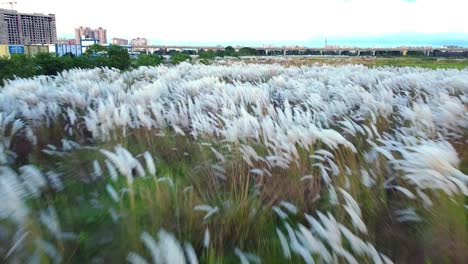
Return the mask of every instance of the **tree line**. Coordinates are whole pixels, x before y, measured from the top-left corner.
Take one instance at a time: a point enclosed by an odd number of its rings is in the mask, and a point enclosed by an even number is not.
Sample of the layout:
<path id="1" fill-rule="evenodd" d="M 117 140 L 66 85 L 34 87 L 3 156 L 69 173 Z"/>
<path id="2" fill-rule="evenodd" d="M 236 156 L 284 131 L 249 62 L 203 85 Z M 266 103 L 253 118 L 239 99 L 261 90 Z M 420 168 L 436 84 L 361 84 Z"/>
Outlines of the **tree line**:
<path id="1" fill-rule="evenodd" d="M 106 46 L 96 44 L 87 48 L 85 53 L 81 56 L 74 56 L 70 53 L 63 56 L 59 56 L 54 53 L 39 53 L 32 57 L 29 57 L 23 54 L 12 54 L 10 58 L 0 57 L 0 85 L 2 85 L 4 80 L 19 78 L 25 78 L 40 75 L 56 75 L 64 70 L 76 68 L 87 69 L 102 67 L 116 68 L 122 70 L 127 70 L 141 66 L 156 66 L 163 63 L 164 59 L 162 55 L 157 52 L 153 54 L 139 54 L 136 58 L 131 58 L 126 48 L 118 45 Z M 245 47 L 237 51 L 229 45 L 223 50 L 218 50 L 198 51 L 200 62 L 208 64 L 217 57 L 231 56 L 232 57 L 257 55 L 257 50 Z M 187 51 L 171 51 L 168 52 L 171 63 L 176 64 L 186 61 L 192 61 L 191 53 Z"/>
<path id="2" fill-rule="evenodd" d="M 12 54 L 10 58 L 0 57 L 0 86 L 6 79 L 12 79 L 16 77 L 23 78 L 31 77 L 37 75 L 56 75 L 64 70 L 76 68 L 87 69 L 102 67 L 116 68 L 122 70 L 126 70 L 142 66 L 157 66 L 163 62 L 163 57 L 156 54 L 141 54 L 135 58 L 131 58 L 126 48 L 117 45 L 113 45 L 108 47 L 97 45 L 91 45 L 83 55 L 77 57 L 70 53 L 63 56 L 59 56 L 54 53 L 39 53 L 31 57 L 21 54 Z"/>

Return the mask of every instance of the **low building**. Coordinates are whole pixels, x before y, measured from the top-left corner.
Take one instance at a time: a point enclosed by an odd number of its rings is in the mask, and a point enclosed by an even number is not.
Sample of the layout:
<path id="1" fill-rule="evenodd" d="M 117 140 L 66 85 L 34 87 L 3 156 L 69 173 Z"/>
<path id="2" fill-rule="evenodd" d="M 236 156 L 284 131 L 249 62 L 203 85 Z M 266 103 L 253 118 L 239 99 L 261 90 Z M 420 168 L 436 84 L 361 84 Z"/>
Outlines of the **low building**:
<path id="1" fill-rule="evenodd" d="M 63 44 L 74 45 L 76 44 L 76 40 L 74 39 L 70 39 L 62 38 L 57 40 L 57 44 Z"/>
<path id="2" fill-rule="evenodd" d="M 149 44 L 149 43 L 148 39 L 144 38 L 135 38 L 137 39 L 132 39 L 131 45 L 134 47 L 144 46 L 148 46 Z"/>
<path id="3" fill-rule="evenodd" d="M 117 45 L 128 45 L 129 43 L 130 42 L 126 39 L 118 38 L 112 38 L 112 44 Z"/>

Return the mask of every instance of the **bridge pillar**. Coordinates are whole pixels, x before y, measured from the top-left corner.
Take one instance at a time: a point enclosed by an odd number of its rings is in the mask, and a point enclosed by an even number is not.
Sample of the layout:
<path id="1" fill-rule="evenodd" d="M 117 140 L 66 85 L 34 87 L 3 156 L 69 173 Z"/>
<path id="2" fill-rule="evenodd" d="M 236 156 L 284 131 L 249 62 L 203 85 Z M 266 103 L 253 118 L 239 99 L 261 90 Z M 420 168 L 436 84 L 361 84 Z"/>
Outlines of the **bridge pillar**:
<path id="1" fill-rule="evenodd" d="M 376 50 L 373 50 L 372 52 L 372 56 L 374 56 L 375 58 L 376 54 Z"/>
<path id="2" fill-rule="evenodd" d="M 320 55 L 323 55 L 323 50 L 320 50 Z"/>
<path id="3" fill-rule="evenodd" d="M 339 55 L 343 54 L 342 53 L 342 50 L 338 50 L 337 53 Z"/>
<path id="4" fill-rule="evenodd" d="M 357 52 L 357 56 L 360 56 L 361 54 L 361 50 L 358 50 Z"/>
<path id="5" fill-rule="evenodd" d="M 286 50 L 283 50 L 283 56 L 286 56 Z"/>

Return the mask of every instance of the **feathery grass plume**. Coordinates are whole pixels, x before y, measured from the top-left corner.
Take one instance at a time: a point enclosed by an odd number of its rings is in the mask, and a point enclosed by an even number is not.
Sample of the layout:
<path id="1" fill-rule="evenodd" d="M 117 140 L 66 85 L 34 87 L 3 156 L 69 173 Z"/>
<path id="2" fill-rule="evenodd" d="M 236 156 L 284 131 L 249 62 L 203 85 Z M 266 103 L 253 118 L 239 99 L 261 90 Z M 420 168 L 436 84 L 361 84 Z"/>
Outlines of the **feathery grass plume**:
<path id="1" fill-rule="evenodd" d="M 126 260 L 131 263 L 134 264 L 149 264 L 144 258 L 136 253 L 132 252 L 130 252 L 127 256 Z"/>
<path id="2" fill-rule="evenodd" d="M 255 263 L 259 264 L 261 263 L 261 259 L 257 256 L 253 254 L 246 252 L 241 251 L 237 246 L 234 250 L 235 255 L 240 259 L 241 263 Z"/>
<path id="3" fill-rule="evenodd" d="M 293 214 L 293 215 L 298 213 L 298 208 L 293 204 L 289 202 L 285 201 L 281 201 L 280 204 L 283 207 L 287 210 L 292 214 Z"/>
<path id="4" fill-rule="evenodd" d="M 345 198 L 346 204 L 344 207 L 346 211 L 351 218 L 351 220 L 354 226 L 364 233 L 367 233 L 367 229 L 365 224 L 364 223 L 361 218 L 362 216 L 361 211 L 358 204 L 357 203 L 349 193 L 344 190 L 345 189 L 339 188 L 340 192 L 342 193 L 344 198 Z"/>
<path id="5" fill-rule="evenodd" d="M 280 241 L 281 248 L 283 253 L 283 256 L 287 258 L 287 259 L 291 259 L 291 254 L 289 249 L 289 245 L 285 235 L 282 232 L 279 228 L 276 228 L 276 232 Z"/>
<path id="6" fill-rule="evenodd" d="M 19 169 L 21 173 L 22 182 L 30 194 L 34 197 L 39 197 L 41 191 L 47 184 L 47 182 L 43 175 L 39 169 L 33 165 L 25 165 L 19 168 Z"/>
<path id="7" fill-rule="evenodd" d="M 0 165 L 7 165 L 8 161 L 8 154 L 3 145 L 4 144 L 0 144 Z"/>
<path id="8" fill-rule="evenodd" d="M 334 205 L 338 205 L 339 201 L 338 202 L 338 198 L 335 188 L 332 186 L 334 185 L 329 185 L 328 189 L 329 197 L 330 204 L 334 206 Z"/>
<path id="9" fill-rule="evenodd" d="M 285 223 L 285 226 L 287 230 L 290 242 L 290 247 L 292 251 L 300 256 L 301 256 L 305 263 L 312 264 L 316 263 L 315 262 L 310 253 L 300 242 L 305 241 L 300 232 L 294 232 L 293 228 L 287 223 Z"/>
<path id="10" fill-rule="evenodd" d="M 188 263 L 191 264 L 197 264 L 199 263 L 197 257 L 196 253 L 193 247 L 189 242 L 185 242 L 185 243 L 184 247 L 187 258 Z"/>
<path id="11" fill-rule="evenodd" d="M 361 216 L 361 211 L 358 204 L 350 194 L 343 189 L 341 188 L 339 188 L 340 191 L 345 199 L 346 202 L 348 206 L 352 208 L 358 215 L 359 216 Z"/>
<path id="12" fill-rule="evenodd" d="M 6 253 L 4 257 L 5 260 L 9 258 L 18 248 L 20 248 L 27 237 L 30 233 L 29 231 L 25 231 L 25 229 L 23 228 L 19 228 L 16 232 L 13 239 L 13 243 L 12 245 Z"/>
<path id="13" fill-rule="evenodd" d="M 122 158 L 127 161 L 129 166 L 131 166 L 132 170 L 135 170 L 138 175 L 138 176 L 143 177 L 145 176 L 145 171 L 143 168 L 143 167 L 139 161 L 126 149 L 119 145 L 115 149 L 116 152 L 119 153 Z"/>
<path id="14" fill-rule="evenodd" d="M 128 163 L 124 160 L 125 158 L 115 153 L 105 150 L 101 149 L 100 152 L 105 155 L 107 159 L 115 165 L 115 166 L 120 172 L 122 174 L 127 178 L 127 183 L 132 184 L 133 182 L 133 178 L 131 170 L 132 170 L 132 166 L 131 168 Z"/>
<path id="15" fill-rule="evenodd" d="M 64 188 L 62 181 L 60 178 L 60 174 L 57 173 L 52 171 L 48 171 L 47 173 L 46 171 L 46 176 L 50 183 L 52 188 L 56 190 L 57 191 L 62 191 Z"/>
<path id="16" fill-rule="evenodd" d="M 62 232 L 60 226 L 59 220 L 55 210 L 53 207 L 49 206 L 46 210 L 41 210 L 39 213 L 39 219 L 42 224 L 47 228 L 50 233 L 54 235 L 59 240 L 62 236 Z"/>
<path id="17" fill-rule="evenodd" d="M 161 263 L 162 261 L 162 254 L 163 254 L 160 250 L 158 243 L 153 239 L 153 237 L 146 232 L 143 232 L 140 237 L 140 238 L 143 242 L 145 246 L 151 254 L 153 264 L 154 263 Z"/>
<path id="18" fill-rule="evenodd" d="M 418 145 L 406 147 L 405 149 L 399 149 L 403 159 L 394 161 L 395 168 L 404 172 L 404 176 L 407 181 L 422 190 L 427 188 L 434 189 L 441 189 L 449 195 L 460 192 L 468 196 L 468 189 L 466 186 L 468 182 L 468 176 L 459 171 L 456 167 L 460 163 L 457 153 L 451 144 L 445 141 L 436 142 L 432 141 L 421 141 Z"/>
<path id="19" fill-rule="evenodd" d="M 368 252 L 368 245 L 357 236 L 353 234 L 350 230 L 343 225 L 339 223 L 339 228 L 344 237 L 349 241 L 349 244 L 354 252 L 358 254 L 363 254 L 367 252 Z"/>
<path id="20" fill-rule="evenodd" d="M 428 195 L 427 195 L 422 191 L 418 189 L 417 188 L 417 193 L 420 198 L 421 198 L 423 202 L 423 206 L 427 209 L 433 206 L 433 202 L 432 201 L 429 197 Z"/>
<path id="21" fill-rule="evenodd" d="M 404 195 L 410 199 L 415 199 L 416 197 L 411 191 L 401 186 L 391 186 L 395 189 L 399 191 L 404 194 Z"/>
<path id="22" fill-rule="evenodd" d="M 318 254 L 321 259 L 327 263 L 331 262 L 332 258 L 328 250 L 323 244 L 320 240 L 314 238 L 311 232 L 306 228 L 302 225 L 299 224 L 299 229 L 300 233 L 296 231 L 297 233 L 302 235 L 300 236 L 302 243 L 306 249 L 307 249 L 313 254 Z"/>
<path id="23" fill-rule="evenodd" d="M 280 219 L 284 220 L 284 219 L 288 218 L 288 216 L 283 210 L 282 211 L 280 207 L 274 206 L 272 208 L 275 213 L 280 217 Z"/>
<path id="24" fill-rule="evenodd" d="M 368 171 L 365 170 L 361 170 L 361 181 L 363 185 L 369 188 L 375 186 L 376 182 L 370 175 Z"/>
<path id="25" fill-rule="evenodd" d="M 106 190 L 114 202 L 118 203 L 120 200 L 120 198 L 117 192 L 111 184 L 107 184 L 106 186 Z"/>
<path id="26" fill-rule="evenodd" d="M 313 165 L 313 167 L 317 167 L 319 168 L 321 172 L 321 176 L 323 180 L 326 185 L 330 185 L 331 181 L 331 179 L 328 174 L 327 169 L 322 163 L 317 163 Z"/>
<path id="27" fill-rule="evenodd" d="M 264 175 L 264 171 L 260 169 L 256 168 L 252 169 L 251 168 L 250 172 L 257 175 L 262 176 Z"/>
<path id="28" fill-rule="evenodd" d="M 99 151 L 106 156 L 106 157 L 119 171 L 122 174 L 126 177 L 129 184 L 133 184 L 133 174 L 134 170 L 140 177 L 145 177 L 145 172 L 143 167 L 139 161 L 127 150 L 118 144 L 115 148 L 115 153 L 102 149 Z M 111 173 L 113 173 L 111 167 L 106 165 Z"/>
<path id="29" fill-rule="evenodd" d="M 107 168 L 112 181 L 117 181 L 118 177 L 118 175 L 116 169 L 109 159 L 106 159 L 105 162 L 105 164 Z"/>
<path id="30" fill-rule="evenodd" d="M 422 220 L 416 212 L 414 208 L 406 208 L 408 209 L 395 210 L 394 212 L 399 222 L 418 222 Z"/>
<path id="31" fill-rule="evenodd" d="M 215 155 L 218 160 L 223 163 L 224 162 L 226 161 L 224 156 L 222 154 L 212 147 L 210 147 L 211 150 Z"/>
<path id="32" fill-rule="evenodd" d="M 219 212 L 219 207 L 213 207 L 206 205 L 199 205 L 194 207 L 195 210 L 205 211 L 206 213 L 205 217 L 202 219 L 205 221 L 211 217 L 213 215 Z"/>
<path id="33" fill-rule="evenodd" d="M 395 160 L 391 152 L 384 148 L 379 146 L 371 140 L 367 139 L 367 142 L 372 146 L 373 150 L 381 154 L 387 158 L 387 159 L 392 161 Z"/>
<path id="34" fill-rule="evenodd" d="M 75 149 L 80 149 L 81 147 L 77 142 L 70 140 L 63 139 L 61 140 L 62 146 L 62 150 L 65 152 L 71 151 Z"/>
<path id="35" fill-rule="evenodd" d="M 155 182 L 167 182 L 165 183 L 169 184 L 170 187 L 174 187 L 175 186 L 174 182 L 172 178 L 166 176 L 166 177 L 157 178 L 159 179 Z"/>
<path id="36" fill-rule="evenodd" d="M 240 259 L 240 263 L 243 264 L 249 264 L 248 258 L 245 255 L 240 249 L 236 247 L 234 251 L 236 256 Z"/>
<path id="37" fill-rule="evenodd" d="M 204 233 L 203 246 L 204 248 L 208 248 L 210 243 L 210 232 L 208 228 L 206 228 Z"/>
<path id="38" fill-rule="evenodd" d="M 28 207 L 25 203 L 25 199 L 29 198 L 30 195 L 23 185 L 19 180 L 17 175 L 15 171 L 8 167 L 0 166 L 0 197 L 2 197 L 2 203 L 0 203 L 0 219 L 9 219 L 18 226 L 22 226 L 27 221 L 27 217 L 30 211 Z"/>
<path id="39" fill-rule="evenodd" d="M 180 244 L 175 237 L 171 234 L 162 229 L 158 233 L 158 242 L 155 241 L 152 236 L 145 232 L 142 233 L 140 237 L 145 246 L 151 254 L 152 259 L 152 263 L 168 263 L 185 264 L 186 262 L 184 252 Z M 134 252 L 130 252 L 127 256 L 127 260 L 132 263 L 149 263 L 142 257 Z"/>
<path id="40" fill-rule="evenodd" d="M 152 156 L 147 150 L 144 154 L 145 163 L 149 173 L 153 176 L 157 175 L 156 174 L 156 169 L 154 161 Z"/>
<path id="41" fill-rule="evenodd" d="M 93 174 L 94 178 L 98 178 L 102 176 L 102 170 L 98 161 L 96 160 L 94 160 L 93 163 Z"/>
<path id="42" fill-rule="evenodd" d="M 243 160 L 252 168 L 253 166 L 254 168 L 253 161 L 258 161 L 263 160 L 251 146 L 242 144 L 240 147 L 240 152 L 241 150 Z"/>

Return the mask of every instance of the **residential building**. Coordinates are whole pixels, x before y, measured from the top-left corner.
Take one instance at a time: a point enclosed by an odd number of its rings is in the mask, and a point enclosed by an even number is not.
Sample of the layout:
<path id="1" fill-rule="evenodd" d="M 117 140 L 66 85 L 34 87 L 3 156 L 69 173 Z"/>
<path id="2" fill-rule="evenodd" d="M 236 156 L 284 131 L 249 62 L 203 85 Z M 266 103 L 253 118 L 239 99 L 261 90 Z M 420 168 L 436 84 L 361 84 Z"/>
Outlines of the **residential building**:
<path id="1" fill-rule="evenodd" d="M 57 44 L 64 44 L 73 45 L 77 44 L 75 39 L 71 39 L 61 38 L 57 40 Z"/>
<path id="2" fill-rule="evenodd" d="M 75 28 L 75 43 L 80 43 L 81 39 L 95 39 L 99 40 L 100 44 L 107 44 L 107 30 L 101 27 L 100 27 L 96 29 L 92 29 L 89 27 L 85 27 L 81 26 L 77 28 Z"/>
<path id="3" fill-rule="evenodd" d="M 144 38 L 135 38 L 137 39 L 132 39 L 131 45 L 134 47 L 143 46 L 148 46 L 149 44 L 149 43 L 148 39 Z"/>
<path id="4" fill-rule="evenodd" d="M 113 38 L 112 40 L 112 44 L 119 45 L 128 45 L 129 41 L 127 39 L 117 38 Z"/>
<path id="5" fill-rule="evenodd" d="M 34 44 L 55 44 L 57 40 L 56 24 L 55 15 L 51 14 L 46 15 L 37 13 L 29 14 L 31 13 L 20 13 L 14 10 L 0 9 L 0 44 L 21 44 L 25 45 Z"/>
<path id="6" fill-rule="evenodd" d="M 94 30 L 94 38 L 98 39 L 101 44 L 107 44 L 107 30 L 102 28 L 103 27 L 100 27 Z"/>

